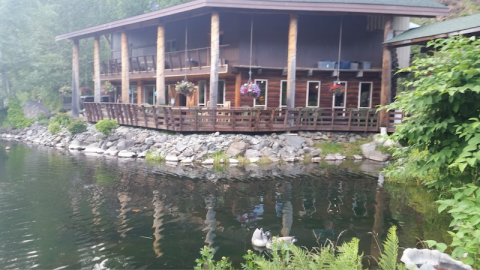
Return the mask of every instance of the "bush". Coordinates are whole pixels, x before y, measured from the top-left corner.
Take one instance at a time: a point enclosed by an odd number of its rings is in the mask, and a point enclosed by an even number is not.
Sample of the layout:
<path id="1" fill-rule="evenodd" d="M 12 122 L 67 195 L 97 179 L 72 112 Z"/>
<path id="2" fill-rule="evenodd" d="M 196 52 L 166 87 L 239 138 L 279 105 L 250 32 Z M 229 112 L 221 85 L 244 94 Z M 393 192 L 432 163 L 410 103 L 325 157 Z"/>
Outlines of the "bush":
<path id="1" fill-rule="evenodd" d="M 71 116 L 66 113 L 58 113 L 50 119 L 50 123 L 57 123 L 62 126 L 68 126 L 71 122 L 72 120 Z"/>
<path id="2" fill-rule="evenodd" d="M 112 130 L 116 129 L 119 126 L 116 120 L 104 119 L 102 120 L 101 120 L 95 124 L 95 128 L 106 136 L 108 136 L 111 134 Z"/>
<path id="3" fill-rule="evenodd" d="M 20 104 L 20 101 L 16 98 L 11 98 L 9 101 L 6 121 L 5 121 L 3 126 L 9 126 L 15 129 L 19 129 L 28 127 L 33 124 L 34 121 L 24 116 L 23 110 Z"/>
<path id="4" fill-rule="evenodd" d="M 73 135 L 84 132 L 87 130 L 87 126 L 86 123 L 80 120 L 75 120 L 68 125 L 67 130 Z"/>
<path id="5" fill-rule="evenodd" d="M 0 127 L 3 126 L 4 122 L 6 121 L 7 115 L 7 109 L 0 109 Z"/>
<path id="6" fill-rule="evenodd" d="M 62 131 L 61 127 L 59 123 L 53 122 L 54 123 L 50 123 L 48 128 L 50 133 L 53 134 L 53 135 L 58 133 Z"/>

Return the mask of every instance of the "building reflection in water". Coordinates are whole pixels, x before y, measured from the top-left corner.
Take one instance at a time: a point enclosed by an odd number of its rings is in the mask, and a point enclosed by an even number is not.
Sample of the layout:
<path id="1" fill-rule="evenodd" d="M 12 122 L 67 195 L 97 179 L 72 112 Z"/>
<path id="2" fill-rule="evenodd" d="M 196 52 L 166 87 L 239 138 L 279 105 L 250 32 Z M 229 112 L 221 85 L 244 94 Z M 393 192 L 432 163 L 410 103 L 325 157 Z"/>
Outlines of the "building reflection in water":
<path id="1" fill-rule="evenodd" d="M 282 184 L 277 182 L 275 193 L 276 204 L 275 208 L 276 208 L 277 217 L 282 217 L 282 223 L 281 236 L 289 236 L 292 227 L 293 221 L 293 206 L 291 201 L 292 199 L 292 187 L 291 182 L 286 181 Z"/>
<path id="2" fill-rule="evenodd" d="M 202 231 L 207 231 L 207 233 L 205 237 L 205 243 L 210 247 L 213 245 L 216 234 L 214 232 L 216 229 L 216 221 L 215 217 L 216 213 L 214 209 L 216 202 L 216 197 L 212 194 L 210 194 L 204 198 L 205 206 L 207 210 L 206 218 L 204 222 L 206 226 Z"/>
<path id="3" fill-rule="evenodd" d="M 128 231 L 132 229 L 133 228 L 127 228 L 129 219 L 127 217 L 127 213 L 132 209 L 128 207 L 128 204 L 131 200 L 127 192 L 118 192 L 117 196 L 120 203 L 120 207 L 118 216 L 117 217 L 117 231 L 123 239 L 124 238 L 125 238 Z"/>
<path id="4" fill-rule="evenodd" d="M 164 216 L 163 209 L 164 211 L 164 203 L 158 190 L 154 190 L 153 193 L 154 194 L 153 199 L 154 212 L 153 217 L 153 224 L 152 228 L 154 228 L 154 231 L 153 236 L 154 234 L 153 250 L 155 253 L 157 258 L 161 257 L 163 254 L 160 249 L 160 241 L 163 237 L 164 236 L 160 233 L 163 231 L 162 225 L 163 227 L 163 221 L 162 217 Z"/>

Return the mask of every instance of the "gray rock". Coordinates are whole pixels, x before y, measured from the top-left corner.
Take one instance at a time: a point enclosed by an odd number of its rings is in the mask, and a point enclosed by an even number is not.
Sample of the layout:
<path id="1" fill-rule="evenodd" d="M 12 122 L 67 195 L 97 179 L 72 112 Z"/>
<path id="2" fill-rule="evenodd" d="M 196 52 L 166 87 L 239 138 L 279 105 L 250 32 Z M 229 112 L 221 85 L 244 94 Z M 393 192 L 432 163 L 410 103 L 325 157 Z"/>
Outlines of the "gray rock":
<path id="1" fill-rule="evenodd" d="M 71 150 L 84 150 L 85 148 L 85 147 L 81 145 L 79 141 L 75 140 L 70 143 L 69 148 Z"/>
<path id="2" fill-rule="evenodd" d="M 136 153 L 131 151 L 125 150 L 123 150 L 119 152 L 118 155 L 119 158 L 132 158 L 136 157 Z"/>
<path id="3" fill-rule="evenodd" d="M 187 149 L 183 152 L 183 156 L 188 157 L 190 157 L 194 155 L 194 152 L 189 149 Z"/>
<path id="4" fill-rule="evenodd" d="M 350 137 L 349 139 L 349 143 L 353 143 L 357 141 L 358 140 L 354 137 Z"/>
<path id="5" fill-rule="evenodd" d="M 175 147 L 176 151 L 180 152 L 180 153 L 184 151 L 187 147 L 188 146 L 181 143 L 178 143 Z"/>
<path id="6" fill-rule="evenodd" d="M 154 138 L 155 143 L 163 143 L 167 141 L 168 139 L 169 138 L 165 135 L 162 135 L 155 137 L 155 140 Z"/>
<path id="7" fill-rule="evenodd" d="M 145 141 L 149 136 L 149 134 L 147 133 L 142 133 L 142 135 L 141 133 L 135 141 L 135 144 L 141 144 L 145 142 Z"/>
<path id="8" fill-rule="evenodd" d="M 108 148 L 104 153 L 104 155 L 117 156 L 119 152 L 117 148 L 115 146 Z"/>
<path id="9" fill-rule="evenodd" d="M 245 157 L 250 159 L 251 158 L 258 158 L 260 156 L 260 152 L 256 150 L 250 149 L 248 149 L 245 153 Z"/>
<path id="10" fill-rule="evenodd" d="M 30 137 L 31 136 L 33 135 L 33 130 L 28 130 L 26 134 L 26 136 Z"/>
<path id="11" fill-rule="evenodd" d="M 203 164 L 201 165 L 213 165 L 214 163 L 214 159 L 209 158 L 211 159 L 207 159 L 201 163 Z"/>
<path id="12" fill-rule="evenodd" d="M 338 159 L 334 156 L 336 155 L 328 154 L 327 154 L 324 159 L 326 161 L 334 161 Z"/>
<path id="13" fill-rule="evenodd" d="M 318 157 L 314 157 L 314 159 L 313 157 L 311 161 L 314 163 L 320 163 L 322 160 L 322 158 Z"/>
<path id="14" fill-rule="evenodd" d="M 310 153 L 312 157 L 317 157 L 322 153 L 322 149 L 314 149 L 316 150 L 312 150 Z"/>
<path id="15" fill-rule="evenodd" d="M 256 163 L 260 161 L 260 158 L 256 157 L 251 157 L 249 158 L 248 158 L 251 163 Z"/>
<path id="16" fill-rule="evenodd" d="M 231 158 L 229 160 L 230 165 L 231 164 L 238 164 L 239 162 L 239 160 Z"/>
<path id="17" fill-rule="evenodd" d="M 41 115 L 45 115 L 47 118 L 51 118 L 51 113 L 49 109 L 45 107 L 42 103 L 38 103 L 30 100 L 27 100 L 22 107 L 24 115 L 28 118 L 31 119 L 35 119 L 41 116 Z"/>
<path id="18" fill-rule="evenodd" d="M 182 160 L 181 163 L 184 164 L 189 164 L 193 163 L 193 158 L 186 158 Z"/>
<path id="19" fill-rule="evenodd" d="M 291 146 L 298 149 L 299 148 L 301 148 L 303 143 L 305 143 L 306 139 L 297 135 L 288 135 L 286 136 L 285 137 L 285 141 L 286 145 Z"/>
<path id="20" fill-rule="evenodd" d="M 168 154 L 165 159 L 168 162 L 178 162 L 179 160 L 177 156 L 172 154 Z"/>
<path id="21" fill-rule="evenodd" d="M 136 144 L 135 143 L 133 140 L 125 140 L 121 139 L 121 141 L 120 139 L 117 145 L 117 149 L 121 151 L 132 147 Z"/>
<path id="22" fill-rule="evenodd" d="M 144 151 L 140 153 L 136 156 L 139 158 L 145 158 L 148 152 L 149 151 Z"/>
<path id="23" fill-rule="evenodd" d="M 352 157 L 356 160 L 363 160 L 363 156 L 359 155 L 355 155 Z"/>
<path id="24" fill-rule="evenodd" d="M 145 139 L 144 143 L 148 145 L 153 145 L 155 143 L 152 137 L 149 137 Z"/>
<path id="25" fill-rule="evenodd" d="M 244 155 L 246 150 L 247 149 L 249 145 L 243 141 L 237 141 L 239 142 L 232 143 L 229 147 L 226 152 L 227 155 L 231 157 L 235 157 L 240 155 Z"/>
<path id="26" fill-rule="evenodd" d="M 273 149 L 268 148 L 264 148 L 260 150 L 260 154 L 265 157 L 269 157 L 274 154 L 272 150 Z"/>
<path id="27" fill-rule="evenodd" d="M 378 142 L 370 142 L 372 143 L 368 143 L 361 145 L 361 147 L 362 153 L 365 158 L 376 161 L 383 162 L 387 161 L 390 157 L 390 155 L 386 154 L 383 153 L 377 150 L 376 151 L 377 143 Z"/>
<path id="28" fill-rule="evenodd" d="M 112 134 L 108 136 L 107 139 L 109 142 L 113 142 L 119 140 L 119 137 L 116 135 Z"/>

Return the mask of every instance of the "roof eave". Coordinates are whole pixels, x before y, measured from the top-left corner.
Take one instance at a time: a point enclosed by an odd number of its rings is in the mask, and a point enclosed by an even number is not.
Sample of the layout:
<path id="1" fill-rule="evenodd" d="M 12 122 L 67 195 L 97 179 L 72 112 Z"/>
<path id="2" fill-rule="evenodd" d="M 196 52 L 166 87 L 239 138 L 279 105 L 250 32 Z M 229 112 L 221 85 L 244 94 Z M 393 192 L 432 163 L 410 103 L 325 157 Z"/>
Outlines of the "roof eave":
<path id="1" fill-rule="evenodd" d="M 479 27 L 475 27 L 458 31 L 454 31 L 445 33 L 441 33 L 433 35 L 425 36 L 414 38 L 395 41 L 392 42 L 388 41 L 384 42 L 385 47 L 386 46 L 395 47 L 400 47 L 413 45 L 423 43 L 425 42 L 433 39 L 446 38 L 453 36 L 462 35 L 467 35 L 473 33 L 480 32 L 480 25 Z"/>
<path id="2" fill-rule="evenodd" d="M 449 11 L 448 8 L 415 7 L 405 6 L 373 5 L 363 4 L 328 3 L 294 2 L 253 1 L 245 0 L 197 0 L 193 1 L 152 12 L 108 23 L 75 31 L 57 36 L 56 41 L 68 39 L 81 39 L 91 37 L 103 33 L 120 31 L 128 25 L 145 22 L 145 26 L 155 20 L 169 16 L 202 8 L 217 8 L 269 10 L 303 12 L 301 11 L 316 12 L 344 12 L 353 11 L 357 14 L 385 14 L 410 16 L 433 17 L 443 15 L 448 15 Z"/>

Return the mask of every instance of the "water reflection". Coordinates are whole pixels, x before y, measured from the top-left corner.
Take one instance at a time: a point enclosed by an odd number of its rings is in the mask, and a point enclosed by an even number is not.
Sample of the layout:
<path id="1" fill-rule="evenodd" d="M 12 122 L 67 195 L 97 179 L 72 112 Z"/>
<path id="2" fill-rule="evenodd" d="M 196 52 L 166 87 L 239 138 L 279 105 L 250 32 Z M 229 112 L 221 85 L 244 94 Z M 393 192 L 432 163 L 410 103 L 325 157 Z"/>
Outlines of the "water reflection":
<path id="1" fill-rule="evenodd" d="M 366 254 L 378 254 L 369 232 L 375 231 L 382 236 L 388 227 L 395 224 L 400 226 L 401 244 L 414 242 L 416 236 L 422 237 L 427 225 L 421 225 L 424 218 L 435 222 L 437 227 L 444 222 L 429 208 L 419 208 L 418 205 L 430 205 L 436 198 L 404 188 L 395 188 L 384 183 L 377 171 L 367 164 L 344 162 L 338 166 L 311 164 L 279 164 L 262 167 L 251 165 L 246 167 L 215 171 L 205 168 L 175 167 L 147 164 L 141 160 L 137 161 L 69 153 L 62 151 L 8 143 L 13 147 L 11 151 L 0 156 L 0 268 L 71 268 L 75 269 L 140 268 L 147 269 L 192 268 L 200 248 L 205 245 L 215 248 L 217 258 L 228 255 L 238 267 L 246 250 L 251 249 L 250 238 L 255 228 L 262 227 L 276 235 L 297 237 L 299 245 L 311 248 L 327 241 L 348 241 L 353 237 L 360 238 L 361 250 Z M 401 227 L 407 227 L 415 233 L 406 233 Z"/>

